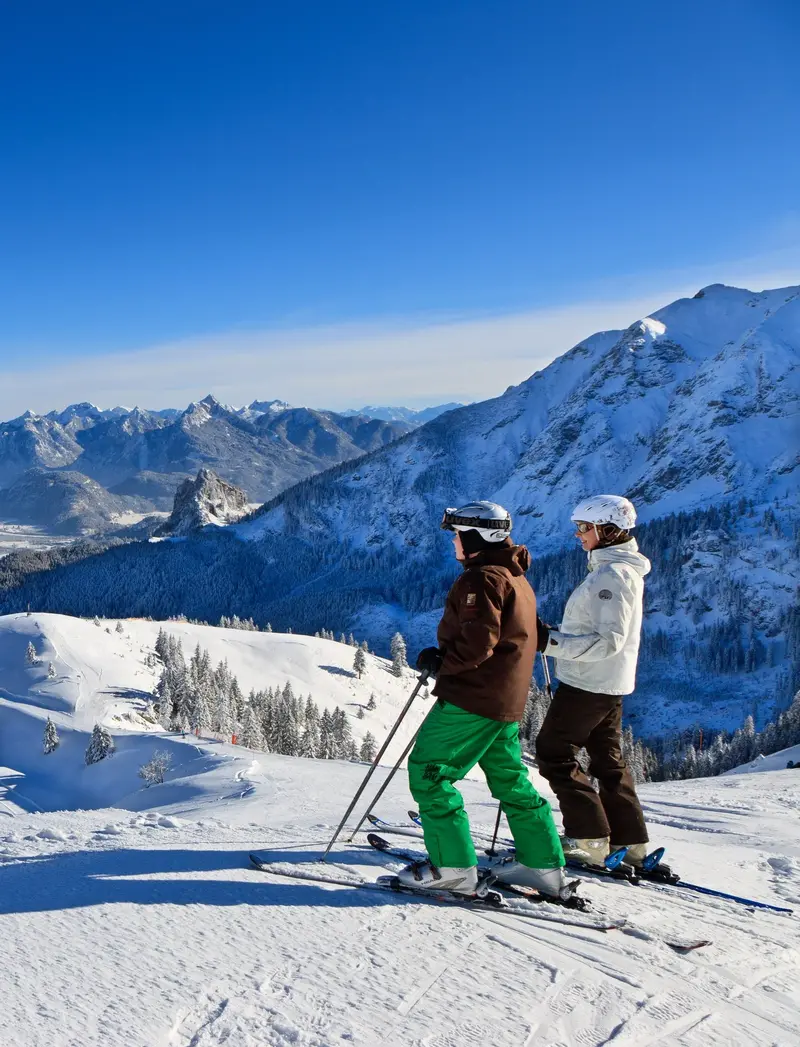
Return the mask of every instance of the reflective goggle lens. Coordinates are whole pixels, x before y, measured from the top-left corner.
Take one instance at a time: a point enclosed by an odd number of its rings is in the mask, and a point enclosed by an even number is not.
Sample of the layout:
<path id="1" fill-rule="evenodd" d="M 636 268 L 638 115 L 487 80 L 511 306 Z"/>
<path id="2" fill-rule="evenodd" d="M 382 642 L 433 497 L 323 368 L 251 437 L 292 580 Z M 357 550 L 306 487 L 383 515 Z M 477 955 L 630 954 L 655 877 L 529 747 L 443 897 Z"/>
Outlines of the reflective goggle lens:
<path id="1" fill-rule="evenodd" d="M 576 523 L 576 528 L 579 533 L 583 534 L 587 532 L 593 528 L 593 524 L 581 521 Z"/>

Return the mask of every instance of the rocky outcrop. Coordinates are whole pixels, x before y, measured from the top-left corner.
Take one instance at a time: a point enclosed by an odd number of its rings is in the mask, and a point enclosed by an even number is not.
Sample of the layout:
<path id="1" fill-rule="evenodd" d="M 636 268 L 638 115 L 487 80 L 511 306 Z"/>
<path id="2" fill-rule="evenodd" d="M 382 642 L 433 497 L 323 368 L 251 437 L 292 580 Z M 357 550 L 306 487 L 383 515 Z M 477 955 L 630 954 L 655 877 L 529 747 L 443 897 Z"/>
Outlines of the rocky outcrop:
<path id="1" fill-rule="evenodd" d="M 245 492 L 217 476 L 213 471 L 204 468 L 199 471 L 196 478 L 183 481 L 176 491 L 173 510 L 167 521 L 154 534 L 158 537 L 187 535 L 209 525 L 221 525 L 235 522 L 247 512 L 247 498 Z"/>

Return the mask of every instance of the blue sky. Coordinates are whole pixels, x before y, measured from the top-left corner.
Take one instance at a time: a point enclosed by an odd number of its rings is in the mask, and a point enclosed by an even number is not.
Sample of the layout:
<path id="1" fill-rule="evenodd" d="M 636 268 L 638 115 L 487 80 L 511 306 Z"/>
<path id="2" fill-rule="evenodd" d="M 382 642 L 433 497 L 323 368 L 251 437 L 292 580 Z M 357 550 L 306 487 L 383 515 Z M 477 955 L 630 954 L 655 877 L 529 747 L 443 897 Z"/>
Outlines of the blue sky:
<path id="1" fill-rule="evenodd" d="M 0 33 L 0 417 L 58 406 L 65 397 L 166 407 L 210 390 L 235 403 L 259 396 L 337 407 L 389 399 L 417 403 L 498 393 L 599 326 L 626 325 L 670 296 L 716 280 L 800 282 L 800 62 L 800 6 L 788 0 L 600 4 L 431 0 L 424 2 L 133 0 L 34 3 L 3 6 Z M 422 365 L 393 377 L 390 359 L 406 350 Z M 333 387 L 322 360 L 349 377 Z M 487 384 L 484 361 L 495 354 L 497 375 Z M 227 352 L 237 369 L 219 368 Z"/>

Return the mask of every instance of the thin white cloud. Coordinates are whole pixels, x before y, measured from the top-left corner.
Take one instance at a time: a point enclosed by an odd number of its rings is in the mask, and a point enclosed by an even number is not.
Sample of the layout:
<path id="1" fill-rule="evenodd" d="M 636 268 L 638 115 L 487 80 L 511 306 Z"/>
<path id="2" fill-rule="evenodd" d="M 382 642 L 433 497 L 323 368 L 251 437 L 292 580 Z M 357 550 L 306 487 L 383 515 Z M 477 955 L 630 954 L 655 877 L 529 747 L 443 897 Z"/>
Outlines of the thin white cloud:
<path id="1" fill-rule="evenodd" d="M 453 400 L 474 401 L 500 394 L 508 386 L 520 382 L 595 331 L 626 327 L 641 317 L 711 282 L 735 283 L 755 290 L 800 283 L 800 267 L 745 272 L 741 266 L 730 268 L 718 276 L 699 272 L 613 300 L 593 300 L 501 316 L 386 321 L 284 330 L 219 333 L 135 350 L 80 357 L 0 374 L 0 418 L 10 418 L 28 409 L 41 413 L 86 399 L 102 406 L 182 407 L 210 392 L 222 401 L 238 406 L 256 399 L 282 399 L 297 404 L 340 409 L 371 403 L 421 405 Z"/>

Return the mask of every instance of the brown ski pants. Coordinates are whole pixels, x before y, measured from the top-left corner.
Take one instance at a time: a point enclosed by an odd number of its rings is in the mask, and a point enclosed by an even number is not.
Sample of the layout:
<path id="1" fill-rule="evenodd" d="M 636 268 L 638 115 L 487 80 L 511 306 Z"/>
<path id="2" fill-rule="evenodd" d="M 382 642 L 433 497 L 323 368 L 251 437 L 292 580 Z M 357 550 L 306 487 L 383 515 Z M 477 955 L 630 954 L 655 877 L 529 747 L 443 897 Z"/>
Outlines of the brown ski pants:
<path id="1" fill-rule="evenodd" d="M 622 756 L 621 745 L 622 697 L 588 692 L 560 682 L 536 742 L 536 750 L 539 771 L 556 793 L 562 814 L 565 836 L 579 838 L 611 837 L 611 843 L 620 846 L 647 842 L 648 837 L 643 813 L 637 797 L 632 777 Z M 599 794 L 577 762 L 577 752 L 585 746 L 590 760 L 589 773 L 599 781 Z"/>

